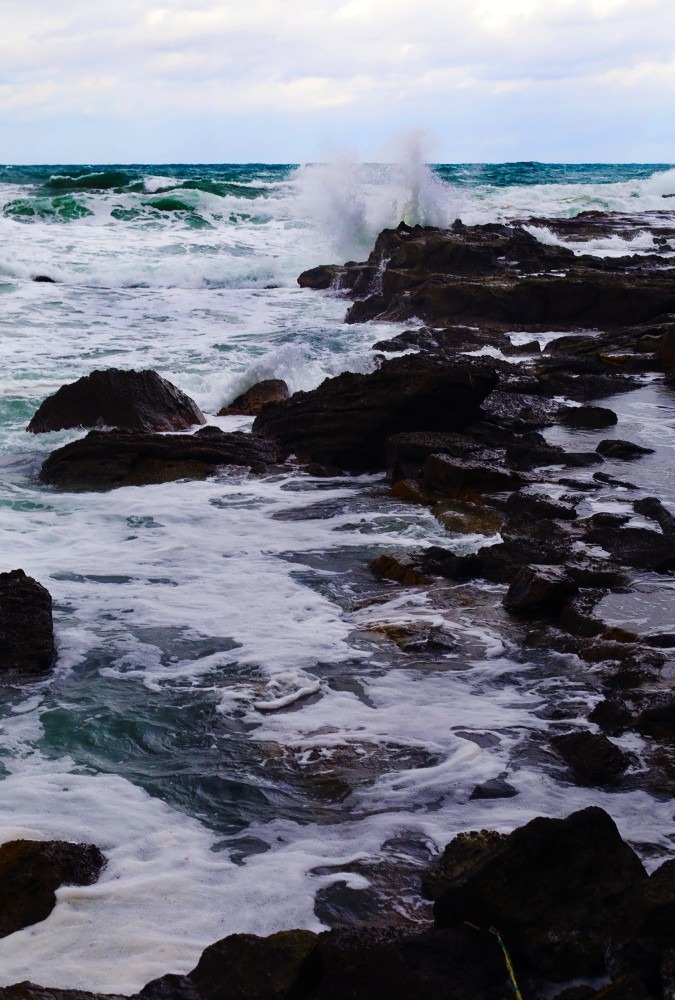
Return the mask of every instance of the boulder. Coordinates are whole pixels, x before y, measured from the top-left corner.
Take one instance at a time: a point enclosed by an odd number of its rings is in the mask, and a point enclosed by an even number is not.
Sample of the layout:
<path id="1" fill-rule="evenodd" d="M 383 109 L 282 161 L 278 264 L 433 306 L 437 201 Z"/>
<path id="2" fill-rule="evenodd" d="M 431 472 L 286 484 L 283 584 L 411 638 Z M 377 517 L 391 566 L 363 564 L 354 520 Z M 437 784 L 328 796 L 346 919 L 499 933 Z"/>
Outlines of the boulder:
<path id="1" fill-rule="evenodd" d="M 403 431 L 452 431 L 460 429 L 473 419 L 486 395 L 494 388 L 499 376 L 486 365 L 469 359 L 456 360 L 441 355 L 405 355 L 385 361 L 379 369 L 369 374 L 344 373 L 336 378 L 326 379 L 316 390 L 295 393 L 287 402 L 267 405 L 252 425 L 255 432 L 278 441 L 286 450 L 295 453 L 302 461 L 316 461 L 355 471 L 378 470 L 385 467 L 385 442 L 388 437 Z"/>
<path id="2" fill-rule="evenodd" d="M 665 572 L 675 568 L 675 536 L 665 536 L 659 532 L 641 528 L 606 526 L 593 526 L 585 535 L 586 541 L 599 545 L 611 554 L 613 559 L 620 563 L 637 568 Z"/>
<path id="3" fill-rule="evenodd" d="M 616 425 L 618 417 L 612 409 L 598 406 L 583 405 L 578 407 L 567 407 L 559 411 L 558 422 L 568 427 L 574 428 L 595 429 Z"/>
<path id="4" fill-rule="evenodd" d="M 596 787 L 614 783 L 622 776 L 630 762 L 629 756 L 602 734 L 595 734 L 588 731 L 577 732 L 555 735 L 551 738 L 551 745 L 570 768 L 578 785 Z"/>
<path id="5" fill-rule="evenodd" d="M 439 493 L 453 497 L 468 498 L 488 493 L 516 490 L 523 484 L 524 478 L 519 474 L 502 466 L 504 454 L 497 451 L 481 450 L 467 457 L 457 457 L 446 454 L 434 454 L 429 456 L 423 464 L 423 479 L 427 487 Z"/>
<path id="6" fill-rule="evenodd" d="M 524 566 L 513 579 L 503 600 L 504 607 L 513 612 L 530 613 L 553 612 L 559 609 L 568 599 L 575 592 L 576 588 L 563 567 L 547 565 L 536 565 L 532 566 Z"/>
<path id="7" fill-rule="evenodd" d="M 403 562 L 392 556 L 384 554 L 373 560 L 370 565 L 371 572 L 377 577 L 399 583 L 406 586 L 428 585 L 432 579 L 413 564 Z"/>
<path id="8" fill-rule="evenodd" d="M 0 574 L 0 672 L 24 675 L 41 676 L 52 667 L 56 659 L 52 612 L 52 600 L 48 591 L 39 583 L 19 569 Z"/>
<path id="9" fill-rule="evenodd" d="M 602 810 L 592 806 L 562 820 L 538 818 L 521 827 L 479 857 L 475 864 L 451 879 L 433 905 L 437 927 L 456 926 L 467 920 L 483 928 L 495 928 L 501 935 L 517 963 L 551 979 L 561 981 L 604 973 L 606 947 L 621 923 L 627 899 L 648 876 L 633 850 L 621 840 L 613 820 Z"/>
<path id="10" fill-rule="evenodd" d="M 95 845 L 52 841 L 38 842 L 26 840 L 17 840 L 6 843 L 0 847 L 0 938 L 47 918 L 56 904 L 55 890 L 62 885 L 90 885 L 96 882 L 107 861 Z"/>
<path id="11" fill-rule="evenodd" d="M 661 528 L 664 535 L 675 536 L 675 516 L 666 509 L 659 499 L 652 497 L 646 497 L 634 502 L 633 507 L 636 512 L 657 522 Z"/>
<path id="12" fill-rule="evenodd" d="M 264 405 L 274 402 L 282 402 L 288 399 L 290 395 L 287 383 L 280 379 L 268 379 L 257 383 L 240 395 L 228 406 L 224 407 L 219 411 L 218 416 L 237 415 L 254 416 L 258 414 Z"/>
<path id="13" fill-rule="evenodd" d="M 459 432 L 431 432 L 420 431 L 416 432 L 396 434 L 388 438 L 385 445 L 386 465 L 388 474 L 394 482 L 401 479 L 415 479 L 421 476 L 425 460 L 432 454 L 448 454 L 456 457 L 465 456 L 480 449 L 480 445 L 470 437 Z"/>
<path id="14" fill-rule="evenodd" d="M 167 482 L 185 478 L 202 479 L 214 473 L 221 466 L 234 465 L 259 469 L 282 460 L 285 456 L 282 448 L 275 442 L 257 435 L 240 432 L 226 433 L 215 427 L 207 427 L 191 435 L 157 435 L 91 431 L 86 437 L 54 451 L 44 462 L 40 472 L 42 482 L 73 490 L 92 490 Z"/>
<path id="15" fill-rule="evenodd" d="M 626 441 L 618 439 L 604 439 L 598 445 L 596 450 L 603 458 L 626 460 L 632 460 L 640 457 L 643 455 L 653 453 L 653 449 L 645 447 Z"/>
<path id="16" fill-rule="evenodd" d="M 185 430 L 196 424 L 205 424 L 205 418 L 196 403 L 180 390 L 153 371 L 123 371 L 115 368 L 94 372 L 60 388 L 55 394 L 45 399 L 32 418 L 27 429 L 34 433 L 81 427 L 89 428 L 112 427 L 129 431 L 160 432 Z"/>

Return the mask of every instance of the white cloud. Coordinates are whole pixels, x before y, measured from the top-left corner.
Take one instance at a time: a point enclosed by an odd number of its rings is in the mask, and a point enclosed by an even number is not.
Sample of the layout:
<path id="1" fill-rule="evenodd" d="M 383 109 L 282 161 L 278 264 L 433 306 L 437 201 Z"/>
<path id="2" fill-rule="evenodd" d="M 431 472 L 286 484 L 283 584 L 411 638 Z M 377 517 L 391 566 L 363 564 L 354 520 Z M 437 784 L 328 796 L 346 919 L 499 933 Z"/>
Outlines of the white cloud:
<path id="1" fill-rule="evenodd" d="M 482 119 L 492 121 L 498 104 L 506 131 L 535 113 L 543 101 L 583 109 L 590 120 L 620 90 L 623 100 L 647 103 L 650 114 L 662 114 L 667 123 L 672 95 L 675 10 L 672 0 L 406 0 L 120 0 L 101 9 L 83 0 L 3 0 L 3 31 L 0 40 L 0 115 L 45 118 L 88 116 L 142 122 L 158 115 L 179 116 L 187 121 L 209 109 L 217 115 L 287 115 L 296 122 L 322 115 L 329 129 L 332 116 L 350 111 L 356 131 L 370 121 L 389 122 L 394 115 L 444 128 L 465 121 L 458 108 L 458 94 L 473 105 L 478 135 Z"/>

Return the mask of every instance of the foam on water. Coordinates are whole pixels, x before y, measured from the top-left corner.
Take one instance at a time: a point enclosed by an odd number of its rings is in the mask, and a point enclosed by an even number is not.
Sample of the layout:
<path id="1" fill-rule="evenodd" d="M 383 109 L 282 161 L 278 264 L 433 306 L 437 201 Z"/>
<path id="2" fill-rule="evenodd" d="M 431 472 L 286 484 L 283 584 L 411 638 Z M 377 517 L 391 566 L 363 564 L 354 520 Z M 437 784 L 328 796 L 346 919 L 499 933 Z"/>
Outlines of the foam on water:
<path id="1" fill-rule="evenodd" d="M 671 806 L 642 792 L 616 793 L 574 788 L 543 750 L 549 729 L 546 705 L 565 702 L 568 722 L 584 727 L 590 699 L 585 668 L 572 657 L 520 661 L 501 612 L 501 587 L 458 590 L 449 606 L 415 590 L 377 585 L 366 567 L 375 555 L 442 543 L 461 554 L 499 537 L 452 536 L 424 509 L 391 501 L 377 477 L 322 479 L 289 472 L 266 478 L 223 473 L 206 480 L 77 495 L 41 486 L 34 478 L 45 455 L 80 431 L 31 436 L 23 430 L 39 402 L 62 384 L 99 367 L 154 368 L 195 397 L 213 423 L 227 429 L 250 427 L 250 418 L 216 418 L 217 409 L 260 378 L 283 377 L 293 390 L 312 388 L 328 375 L 373 368 L 371 345 L 383 335 L 378 324 L 344 325 L 345 300 L 297 288 L 294 278 L 304 267 L 368 253 L 378 229 L 401 221 L 447 224 L 459 215 L 468 223 L 537 213 L 564 216 L 589 207 L 647 210 L 664 207 L 675 172 L 584 171 L 579 183 L 520 183 L 456 170 L 450 183 L 426 167 L 413 141 L 399 166 L 361 165 L 348 158 L 324 168 L 132 167 L 118 187 L 51 190 L 49 176 L 77 176 L 69 167 L 0 170 L 0 205 L 47 206 L 43 214 L 0 213 L 1 354 L 5 364 L 0 393 L 0 516 L 4 568 L 22 567 L 52 592 L 59 660 L 54 674 L 35 685 L 2 690 L 0 840 L 28 836 L 97 842 L 110 863 L 94 887 L 59 889 L 57 906 L 49 919 L 0 942 L 0 983 L 34 980 L 52 986 L 132 993 L 156 975 L 190 970 L 206 945 L 231 932 L 267 933 L 294 926 L 321 928 L 313 907 L 316 891 L 338 880 L 363 890 L 366 878 L 344 868 L 358 858 L 376 865 L 386 843 L 399 836 L 437 849 L 459 831 L 488 826 L 506 830 L 540 814 L 562 815 L 591 802 L 604 806 L 652 864 L 673 853 Z M 673 411 L 653 386 L 621 402 L 630 438 L 666 448 Z M 440 631 L 448 643 L 432 656 L 402 654 L 386 634 L 391 627 Z M 471 800 L 474 785 L 506 771 L 520 794 L 509 800 Z M 641 740 L 634 736 L 619 741 L 640 758 Z M 626 252 L 625 244 L 592 246 L 593 252 Z M 641 467 L 656 476 L 664 451 Z M 637 237 L 628 250 L 650 251 L 649 239 Z M 48 274 L 60 283 L 33 283 L 35 274 Z M 154 206 L 163 197 L 187 207 Z M 327 779 L 320 761 L 335 767 Z"/>

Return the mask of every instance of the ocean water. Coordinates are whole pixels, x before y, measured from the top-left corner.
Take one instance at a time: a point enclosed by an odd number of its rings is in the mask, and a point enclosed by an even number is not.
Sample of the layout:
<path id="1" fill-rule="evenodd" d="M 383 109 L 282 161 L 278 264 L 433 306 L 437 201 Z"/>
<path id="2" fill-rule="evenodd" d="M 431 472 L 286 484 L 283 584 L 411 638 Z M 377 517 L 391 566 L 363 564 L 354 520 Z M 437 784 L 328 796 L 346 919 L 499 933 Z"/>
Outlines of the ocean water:
<path id="1" fill-rule="evenodd" d="M 381 477 L 316 479 L 293 469 L 265 478 L 223 472 L 207 480 L 77 495 L 43 486 L 35 478 L 45 455 L 81 432 L 27 435 L 25 425 L 45 395 L 97 367 L 152 368 L 193 396 L 215 426 L 247 429 L 250 419 L 215 417 L 219 408 L 260 377 L 283 377 L 297 391 L 343 371 L 369 371 L 381 324 L 344 325 L 345 300 L 298 288 L 295 278 L 307 266 L 366 257 L 380 228 L 401 221 L 442 224 L 575 215 L 583 210 L 675 213 L 675 168 L 669 165 L 422 165 L 363 165 L 347 158 L 327 165 L 173 165 L 0 167 L 0 520 L 3 571 L 21 567 L 52 592 L 59 657 L 54 674 L 42 682 L 0 689 L 0 842 L 19 836 L 96 842 L 109 862 L 96 886 L 61 889 L 49 919 L 0 941 L 0 985 L 30 979 L 48 986 L 131 993 L 159 974 L 190 971 L 205 946 L 229 933 L 325 927 L 330 899 L 348 899 L 355 911 L 397 906 L 401 920 L 415 920 L 417 903 L 390 875 L 423 863 L 460 830 L 486 827 L 509 830 L 537 815 L 561 815 L 594 802 L 607 809 L 650 866 L 675 853 L 672 802 L 638 789 L 616 792 L 575 788 L 545 749 L 554 709 L 581 727 L 594 699 L 586 664 L 541 650 L 524 659 L 514 627 L 501 610 L 502 587 L 439 585 L 427 593 L 377 583 L 367 565 L 377 554 L 440 543 L 466 552 L 486 539 L 448 534 L 426 510 L 390 500 Z M 617 433 L 658 447 L 644 467 L 651 489 L 673 502 L 675 484 L 662 478 L 675 436 L 674 402 L 657 384 L 648 383 L 626 401 Z M 400 625 L 441 630 L 447 649 L 405 654 L 386 635 Z M 592 253 L 648 252 L 655 244 L 647 228 L 630 239 L 597 240 Z M 476 784 L 504 773 L 519 792 L 514 798 L 488 801 L 469 798 Z M 641 740 L 629 734 L 619 741 L 640 768 Z M 532 230 L 545 242 L 556 238 L 536 222 Z"/>

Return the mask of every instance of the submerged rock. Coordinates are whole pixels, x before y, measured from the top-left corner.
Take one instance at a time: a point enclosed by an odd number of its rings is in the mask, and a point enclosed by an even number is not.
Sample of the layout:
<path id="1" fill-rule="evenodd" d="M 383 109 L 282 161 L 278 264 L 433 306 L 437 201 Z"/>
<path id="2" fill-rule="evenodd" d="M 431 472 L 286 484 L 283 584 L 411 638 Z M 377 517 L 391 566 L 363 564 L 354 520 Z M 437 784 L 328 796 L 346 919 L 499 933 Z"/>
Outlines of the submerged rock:
<path id="1" fill-rule="evenodd" d="M 96 882 L 107 861 L 95 845 L 52 841 L 38 842 L 27 840 L 17 840 L 6 843 L 0 847 L 0 938 L 47 918 L 56 904 L 55 890 L 62 885 L 90 885 Z"/>
<path id="2" fill-rule="evenodd" d="M 254 468 L 265 467 L 285 458 L 283 450 L 276 442 L 255 434 L 239 432 L 226 433 L 215 427 L 207 427 L 191 435 L 155 435 L 92 431 L 84 438 L 54 451 L 44 462 L 40 472 L 41 482 L 75 490 L 92 490 L 166 482 L 182 479 L 200 479 L 212 474 L 221 466 L 234 465 Z"/>
<path id="3" fill-rule="evenodd" d="M 152 432 L 181 431 L 197 424 L 205 424 L 205 418 L 197 404 L 179 389 L 153 371 L 123 371 L 115 368 L 94 372 L 62 387 L 42 403 L 28 425 L 28 432 L 37 433 L 72 428 L 116 427 L 121 430 Z"/>
<path id="4" fill-rule="evenodd" d="M 42 675 L 52 667 L 56 659 L 52 612 L 52 600 L 48 591 L 39 583 L 19 569 L 0 574 L 0 672 L 24 675 Z"/>
<path id="5" fill-rule="evenodd" d="M 496 385 L 498 376 L 489 366 L 465 359 L 458 360 L 436 355 L 409 355 L 384 362 L 379 369 L 369 374 L 344 373 L 336 378 L 326 379 L 316 390 L 295 393 L 287 402 L 267 405 L 252 425 L 255 432 L 278 441 L 288 451 L 294 452 L 302 461 L 317 461 L 356 471 L 384 469 L 386 438 L 403 431 L 447 431 L 461 429 L 475 417 L 484 398 Z"/>

